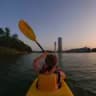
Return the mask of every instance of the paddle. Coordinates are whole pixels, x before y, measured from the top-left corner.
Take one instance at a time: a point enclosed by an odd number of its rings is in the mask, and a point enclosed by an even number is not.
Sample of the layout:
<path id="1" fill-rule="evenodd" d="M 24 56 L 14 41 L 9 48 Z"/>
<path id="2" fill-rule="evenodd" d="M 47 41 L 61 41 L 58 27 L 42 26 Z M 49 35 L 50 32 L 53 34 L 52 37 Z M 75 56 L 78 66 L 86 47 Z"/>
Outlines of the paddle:
<path id="1" fill-rule="evenodd" d="M 44 52 L 44 50 L 37 40 L 36 41 L 36 36 L 32 28 L 33 27 L 31 27 L 27 24 L 28 23 L 23 20 L 20 20 L 18 25 L 20 30 L 25 36 L 31 40 L 35 41 L 37 45 L 41 48 L 42 52 Z"/>

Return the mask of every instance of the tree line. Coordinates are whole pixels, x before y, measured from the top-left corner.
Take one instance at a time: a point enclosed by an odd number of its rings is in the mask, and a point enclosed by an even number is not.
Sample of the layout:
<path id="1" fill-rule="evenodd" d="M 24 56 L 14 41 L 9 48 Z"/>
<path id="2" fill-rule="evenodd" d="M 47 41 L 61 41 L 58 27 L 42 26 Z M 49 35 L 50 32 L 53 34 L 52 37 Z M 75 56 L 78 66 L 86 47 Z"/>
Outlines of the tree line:
<path id="1" fill-rule="evenodd" d="M 24 41 L 19 40 L 18 35 L 16 34 L 11 35 L 10 32 L 11 32 L 9 28 L 7 27 L 3 28 L 0 28 L 0 47 L 5 47 L 10 49 L 12 49 L 10 48 L 15 49 L 19 51 L 23 51 L 24 53 L 24 51 L 28 52 L 32 52 L 32 49 L 29 47 L 31 46 L 29 46 L 23 42 Z"/>
<path id="2" fill-rule="evenodd" d="M 9 28 L 7 27 L 3 28 L 0 28 L 0 37 L 10 37 L 17 39 L 18 37 L 18 35 L 17 34 L 13 34 L 11 37 L 10 33 L 11 32 Z"/>

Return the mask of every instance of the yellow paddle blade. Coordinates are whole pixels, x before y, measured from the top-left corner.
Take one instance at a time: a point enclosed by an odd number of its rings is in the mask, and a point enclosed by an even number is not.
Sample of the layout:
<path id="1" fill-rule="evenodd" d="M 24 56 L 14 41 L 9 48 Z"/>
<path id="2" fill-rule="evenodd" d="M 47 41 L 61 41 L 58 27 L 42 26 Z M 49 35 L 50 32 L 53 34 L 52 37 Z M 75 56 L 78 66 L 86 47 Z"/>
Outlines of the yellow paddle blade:
<path id="1" fill-rule="evenodd" d="M 25 20 L 20 20 L 18 25 L 19 27 L 19 28 L 24 35 L 30 39 L 36 41 L 36 37 L 33 30 L 27 23 L 28 22 L 23 21 Z"/>

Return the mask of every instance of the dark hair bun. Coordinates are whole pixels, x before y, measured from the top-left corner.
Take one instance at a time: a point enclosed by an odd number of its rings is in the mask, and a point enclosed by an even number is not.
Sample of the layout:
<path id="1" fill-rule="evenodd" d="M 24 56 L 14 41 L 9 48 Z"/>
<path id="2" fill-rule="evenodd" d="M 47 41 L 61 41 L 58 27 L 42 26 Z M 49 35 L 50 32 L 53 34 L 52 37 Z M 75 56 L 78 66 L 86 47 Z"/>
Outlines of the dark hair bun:
<path id="1" fill-rule="evenodd" d="M 56 65 L 57 61 L 57 59 L 56 55 L 50 54 L 48 54 L 45 60 L 45 63 L 50 67 L 51 67 L 55 65 Z"/>

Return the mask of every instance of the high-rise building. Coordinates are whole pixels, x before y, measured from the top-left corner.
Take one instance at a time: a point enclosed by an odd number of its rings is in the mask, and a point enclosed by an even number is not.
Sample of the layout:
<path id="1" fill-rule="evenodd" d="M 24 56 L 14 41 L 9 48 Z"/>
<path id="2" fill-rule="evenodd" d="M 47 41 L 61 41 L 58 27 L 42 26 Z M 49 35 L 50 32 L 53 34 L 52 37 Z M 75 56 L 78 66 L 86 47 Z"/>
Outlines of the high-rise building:
<path id="1" fill-rule="evenodd" d="M 54 51 L 56 51 L 56 40 L 54 43 Z"/>
<path id="2" fill-rule="evenodd" d="M 62 52 L 62 38 L 60 36 L 58 39 L 58 52 Z"/>

